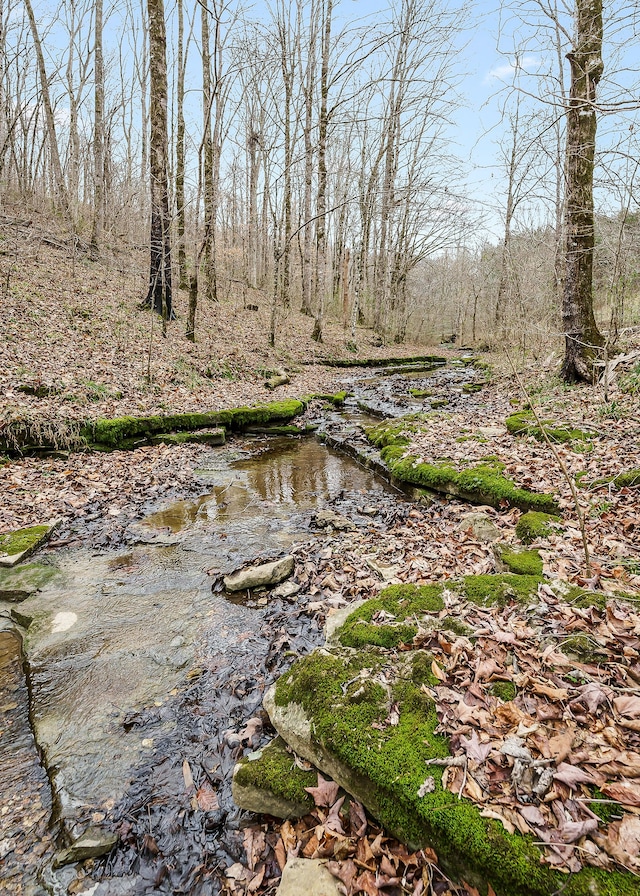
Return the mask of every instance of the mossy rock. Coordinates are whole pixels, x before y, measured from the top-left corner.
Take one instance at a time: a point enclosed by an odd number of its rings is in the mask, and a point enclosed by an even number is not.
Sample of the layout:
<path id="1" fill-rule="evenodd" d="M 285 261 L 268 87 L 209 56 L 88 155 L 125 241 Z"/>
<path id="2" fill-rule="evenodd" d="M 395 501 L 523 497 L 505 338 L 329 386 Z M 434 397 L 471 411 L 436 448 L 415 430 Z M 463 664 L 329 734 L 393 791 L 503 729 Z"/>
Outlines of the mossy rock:
<path id="1" fill-rule="evenodd" d="M 462 392 L 465 394 L 471 394 L 479 392 L 483 389 L 484 385 L 483 383 L 471 383 L 464 383 L 462 386 Z"/>
<path id="2" fill-rule="evenodd" d="M 314 806 L 314 801 L 304 788 L 317 786 L 317 772 L 313 770 L 306 771 L 296 765 L 294 757 L 281 737 L 277 737 L 261 749 L 242 758 L 235 768 L 233 776 L 232 789 L 234 800 L 242 809 L 283 818 L 300 817 L 308 813 Z"/>
<path id="3" fill-rule="evenodd" d="M 416 364 L 443 365 L 447 363 L 447 359 L 441 356 L 425 355 L 418 355 L 399 358 L 384 358 L 362 359 L 355 358 L 337 359 L 325 359 L 321 361 L 325 366 L 342 368 L 363 367 L 367 367 L 371 368 L 400 366 Z"/>
<path id="4" fill-rule="evenodd" d="M 368 430 L 367 437 L 372 444 L 381 449 L 381 456 L 393 477 L 399 482 L 429 489 L 462 498 L 473 503 L 489 505 L 498 508 L 508 505 L 527 511 L 533 509 L 549 513 L 557 513 L 559 508 L 555 498 L 551 495 L 533 492 L 519 487 L 503 475 L 501 464 L 493 459 L 459 470 L 452 461 L 444 460 L 439 463 L 423 463 L 407 453 L 411 433 L 423 428 L 426 417 L 415 415 L 390 424 L 385 423 Z"/>
<path id="5" fill-rule="evenodd" d="M 0 535 L 0 566 L 13 566 L 30 555 L 47 540 L 57 523 L 56 521 L 45 524 L 23 528 Z"/>
<path id="6" fill-rule="evenodd" d="M 515 534 L 523 544 L 530 544 L 538 539 L 545 538 L 553 531 L 553 523 L 559 520 L 558 515 L 553 515 L 538 511 L 529 511 L 521 516 L 516 525 Z"/>
<path id="7" fill-rule="evenodd" d="M 395 657 L 391 668 L 389 653 L 372 649 L 356 651 L 343 649 L 319 650 L 298 661 L 265 696 L 265 706 L 276 728 L 297 753 L 303 756 L 361 801 L 389 832 L 413 848 L 430 846 L 437 852 L 439 863 L 452 878 L 465 881 L 485 893 L 490 883 L 497 896 L 545 896 L 561 890 L 567 896 L 630 896 L 637 892 L 637 879 L 629 873 L 588 868 L 568 877 L 540 863 L 540 854 L 533 837 L 507 833 L 498 822 L 481 817 L 479 808 L 442 787 L 442 768 L 425 762 L 450 755 L 448 740 L 436 732 L 439 724 L 435 704 L 420 683 L 420 668 L 414 677 L 411 660 L 403 654 Z M 391 726 L 388 721 L 390 705 L 399 705 L 399 722 Z M 432 791 L 421 798 L 417 794 L 428 776 L 432 779 Z M 421 665 L 422 672 L 429 660 L 427 655 Z"/>
<path id="8" fill-rule="evenodd" d="M 429 397 L 433 395 L 433 391 L 428 389 L 410 388 L 408 393 L 415 398 L 424 398 Z"/>
<path id="9" fill-rule="evenodd" d="M 194 432 L 198 430 L 220 427 L 232 431 L 241 431 L 252 425 L 260 425 L 286 423 L 303 412 L 305 408 L 304 402 L 294 399 L 290 399 L 252 407 L 241 407 L 212 412 L 138 417 L 129 416 L 111 419 L 101 419 L 85 425 L 82 434 L 88 443 L 114 449 L 145 441 L 158 434 L 172 432 Z"/>
<path id="10" fill-rule="evenodd" d="M 222 428 L 217 428 L 210 430 L 206 430 L 195 432 L 161 433 L 150 438 L 150 444 L 180 445 L 189 443 L 202 444 L 213 446 L 219 446 L 225 444 L 225 430 Z"/>
<path id="11" fill-rule="evenodd" d="M 544 432 L 550 441 L 555 443 L 588 442 L 594 438 L 593 434 L 578 428 L 564 426 L 552 420 L 546 419 L 541 420 L 543 430 L 530 410 L 523 410 L 509 416 L 505 422 L 508 431 L 513 435 L 529 435 L 540 441 L 546 441 Z"/>
<path id="12" fill-rule="evenodd" d="M 23 601 L 42 588 L 58 574 L 57 568 L 49 564 L 38 562 L 32 562 L 10 568 L 0 568 L 0 600 L 15 602 Z"/>
<path id="13" fill-rule="evenodd" d="M 373 647 L 391 649 L 411 642 L 418 632 L 418 625 L 450 630 L 457 634 L 468 636 L 473 631 L 456 619 L 448 616 L 439 620 L 439 615 L 444 607 L 443 593 L 445 588 L 458 593 L 470 602 L 480 606 L 504 605 L 510 601 L 528 603 L 536 597 L 539 584 L 542 580 L 540 575 L 521 575 L 503 574 L 470 576 L 445 584 L 419 586 L 414 584 L 392 585 L 384 588 L 379 595 L 366 601 L 349 614 L 336 634 L 337 640 L 342 646 L 353 648 Z"/>
<path id="14" fill-rule="evenodd" d="M 512 549 L 504 545 L 495 545 L 494 549 L 498 563 L 512 573 L 519 575 L 541 576 L 543 571 L 543 561 L 538 551 L 532 550 L 522 550 Z"/>
<path id="15" fill-rule="evenodd" d="M 430 402 L 431 407 L 434 409 L 440 409 L 446 407 L 449 403 L 449 399 L 435 399 Z"/>

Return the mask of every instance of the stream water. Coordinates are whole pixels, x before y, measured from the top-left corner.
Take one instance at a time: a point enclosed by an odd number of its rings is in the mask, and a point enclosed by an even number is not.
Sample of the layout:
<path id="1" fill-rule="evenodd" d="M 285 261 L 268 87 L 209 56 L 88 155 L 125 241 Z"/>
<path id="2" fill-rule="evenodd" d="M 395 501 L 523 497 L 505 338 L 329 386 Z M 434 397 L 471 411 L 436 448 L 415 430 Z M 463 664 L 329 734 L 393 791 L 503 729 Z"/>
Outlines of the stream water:
<path id="1" fill-rule="evenodd" d="M 130 528 L 127 548 L 117 552 L 61 549 L 55 553 L 56 574 L 34 595 L 19 605 L 21 620 L 28 625 L 24 648 L 28 669 L 28 691 L 21 666 L 19 641 L 10 629 L 0 631 L 0 791 L 3 795 L 0 822 L 0 888 L 13 896 L 90 893 L 94 896 L 219 892 L 219 870 L 241 857 L 243 817 L 230 798 L 230 772 L 245 747 L 256 747 L 263 739 L 261 702 L 264 689 L 294 658 L 318 645 L 323 637 L 312 615 L 304 612 L 309 594 L 286 600 L 256 592 L 249 601 L 231 601 L 220 585 L 222 576 L 249 562 L 297 551 L 320 533 L 313 526 L 314 511 L 327 507 L 349 518 L 358 527 L 373 527 L 384 537 L 385 521 L 406 498 L 379 476 L 313 438 L 263 438 L 243 439 L 209 453 L 194 474 L 202 485 L 202 496 L 163 506 Z M 336 443 L 361 437 L 362 426 L 379 417 L 428 408 L 428 399 L 415 399 L 407 389 L 422 388 L 455 401 L 463 396 L 459 384 L 472 378 L 469 368 L 421 369 L 387 370 L 348 380 L 355 397 L 345 412 L 328 414 L 322 423 Z M 121 841 L 110 856 L 84 868 L 72 864 L 52 871 L 51 858 L 55 850 L 93 824 L 117 831 Z"/>

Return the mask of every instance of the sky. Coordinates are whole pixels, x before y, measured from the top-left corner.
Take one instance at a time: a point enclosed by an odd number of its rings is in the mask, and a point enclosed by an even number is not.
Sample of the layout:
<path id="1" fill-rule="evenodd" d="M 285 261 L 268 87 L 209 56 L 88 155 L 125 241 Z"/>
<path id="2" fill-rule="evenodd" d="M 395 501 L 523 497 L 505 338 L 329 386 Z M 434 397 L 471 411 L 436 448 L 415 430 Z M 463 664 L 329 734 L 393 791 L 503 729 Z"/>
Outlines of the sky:
<path id="1" fill-rule="evenodd" d="M 467 24 L 458 40 L 458 54 L 461 73 L 459 87 L 462 102 L 453 106 L 448 134 L 466 181 L 464 194 L 478 212 L 478 230 L 492 240 L 500 237 L 506 192 L 505 166 L 500 161 L 500 143 L 508 130 L 502 113 L 508 89 L 516 81 L 523 91 L 525 140 L 534 109 L 544 108 L 536 97 L 541 88 L 540 75 L 554 63 L 540 37 L 545 33 L 530 19 L 525 26 L 511 12 L 519 5 L 535 10 L 537 0 L 505 0 L 506 13 L 502 10 L 500 0 L 467 0 L 468 12 Z M 350 20 L 375 21 L 389 5 L 389 0 L 334 0 L 337 30 L 340 17 Z M 640 68 L 640 41 L 636 39 L 623 56 L 620 67 L 628 71 L 621 76 L 622 84 L 637 96 L 637 73 Z M 609 14 L 630 11 L 623 23 L 626 37 L 638 32 L 637 21 L 640 14 L 637 0 L 615 0 L 604 7 Z M 609 116 L 599 125 L 600 145 L 605 146 L 620 141 L 630 120 Z M 122 32 L 122 16 L 117 12 L 107 19 L 105 39 L 111 46 L 126 45 L 128 39 Z M 36 5 L 41 23 L 51 19 L 58 0 L 40 0 Z M 192 53 L 194 97 L 198 95 L 200 80 L 196 62 L 196 53 Z M 256 0 L 248 14 L 267 14 L 267 0 Z M 455 8 L 462 6 L 466 0 L 440 0 L 444 5 Z M 168 17 L 174 14 L 176 0 L 164 0 Z M 607 73 L 612 52 L 605 43 L 605 69 Z M 637 111 L 630 119 L 637 132 L 639 128 Z M 132 0 L 134 7 L 144 8 L 145 0 Z M 557 0 L 559 5 L 566 3 L 571 9 L 573 0 Z M 519 74 L 515 70 L 516 48 L 518 52 Z M 56 41 L 55 25 L 48 40 Z M 116 0 L 115 6 L 122 6 L 121 0 Z"/>

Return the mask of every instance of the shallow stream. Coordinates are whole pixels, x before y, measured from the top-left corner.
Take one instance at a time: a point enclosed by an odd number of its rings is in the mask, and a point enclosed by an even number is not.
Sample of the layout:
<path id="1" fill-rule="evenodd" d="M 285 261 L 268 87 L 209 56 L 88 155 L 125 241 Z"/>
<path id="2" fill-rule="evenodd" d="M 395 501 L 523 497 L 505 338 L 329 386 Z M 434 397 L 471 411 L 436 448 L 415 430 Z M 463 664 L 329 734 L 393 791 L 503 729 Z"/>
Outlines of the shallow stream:
<path id="1" fill-rule="evenodd" d="M 312 615 L 303 613 L 310 594 L 289 601 L 259 592 L 231 601 L 220 584 L 222 576 L 250 562 L 293 552 L 302 563 L 301 544 L 324 538 L 312 523 L 316 510 L 330 508 L 360 527 L 375 527 L 384 538 L 384 521 L 406 497 L 374 473 L 312 437 L 241 439 L 207 454 L 194 474 L 202 486 L 202 496 L 162 506 L 129 529 L 127 548 L 117 552 L 59 549 L 53 557 L 57 572 L 41 590 L 18 607 L 29 626 L 25 642 L 29 679 L 29 694 L 20 668 L 19 645 L 13 635 L 0 631 L 0 714 L 12 737 L 0 739 L 0 787 L 3 794 L 0 887 L 15 895 L 91 893 L 95 896 L 125 896 L 150 893 L 217 893 L 219 869 L 240 857 L 242 814 L 232 805 L 229 774 L 244 748 L 257 746 L 262 737 L 261 699 L 265 688 L 295 657 L 321 642 L 322 635 Z M 470 370 L 390 370 L 349 380 L 356 395 L 346 412 L 328 414 L 322 424 L 345 438 L 355 438 L 377 417 L 429 407 L 407 393 L 424 379 L 438 392 L 460 397 L 459 383 L 470 379 Z M 108 860 L 97 860 L 90 878 L 78 877 L 78 866 L 48 867 L 54 850 L 92 824 L 118 830 L 120 844 Z M 190 775 L 198 792 L 210 794 L 209 811 L 201 811 L 188 784 Z M 242 736 L 248 719 L 255 719 L 250 735 Z"/>

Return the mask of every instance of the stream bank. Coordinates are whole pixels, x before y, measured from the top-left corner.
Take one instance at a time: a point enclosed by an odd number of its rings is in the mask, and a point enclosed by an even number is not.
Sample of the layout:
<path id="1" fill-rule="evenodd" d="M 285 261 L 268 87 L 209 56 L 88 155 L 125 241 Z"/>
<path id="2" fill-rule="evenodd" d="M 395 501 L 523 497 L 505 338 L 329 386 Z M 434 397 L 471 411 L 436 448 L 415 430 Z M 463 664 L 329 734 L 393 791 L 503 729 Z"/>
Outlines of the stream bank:
<path id="1" fill-rule="evenodd" d="M 112 766 L 127 779 L 117 801 L 97 804 L 71 793 L 65 808 L 68 833 L 92 820 L 118 830 L 121 845 L 109 859 L 85 866 L 76 882 L 73 868 L 55 872 L 61 886 L 87 892 L 98 880 L 98 894 L 125 892 L 215 892 L 227 864 L 243 859 L 245 816 L 235 811 L 230 799 L 229 782 L 232 767 L 245 748 L 258 746 L 267 739 L 268 721 L 260 709 L 263 691 L 297 655 L 304 655 L 322 641 L 321 628 L 325 615 L 401 576 L 420 579 L 450 576 L 456 563 L 470 571 L 490 572 L 496 566 L 493 551 L 465 533 L 464 505 L 436 503 L 415 507 L 358 466 L 346 465 L 344 474 L 325 472 L 309 481 L 304 472 L 328 454 L 312 440 L 294 438 L 277 444 L 268 439 L 239 443 L 214 452 L 199 446 L 193 449 L 201 473 L 194 488 L 194 501 L 178 502 L 147 517 L 123 528 L 121 538 L 129 547 L 112 558 L 113 568 L 91 551 L 79 559 L 84 570 L 71 594 L 80 614 L 63 603 L 73 575 L 75 549 L 56 547 L 54 556 L 69 560 L 66 585 L 50 586 L 20 607 L 34 610 L 34 640 L 43 635 L 38 685 L 46 686 L 48 660 L 69 680 L 72 670 L 57 643 L 93 643 L 94 653 L 77 654 L 85 670 L 111 651 L 102 638 L 125 614 L 129 633 L 116 637 L 111 659 L 123 668 L 119 688 L 144 679 L 143 669 L 162 670 L 158 693 L 150 689 L 131 709 L 117 711 L 122 699 L 106 685 L 105 696 L 114 706 L 105 713 L 99 688 L 81 726 L 100 737 L 105 727 L 117 747 L 113 762 L 95 740 L 92 761 Z M 217 589 L 221 574 L 239 564 L 273 552 L 293 552 L 301 594 L 262 605 L 263 595 L 253 597 L 254 606 L 230 605 Z M 314 509 L 326 505 L 355 522 L 352 534 L 314 529 Z M 177 604 L 177 621 L 169 642 L 153 643 L 161 615 Z M 337 411 L 319 413 L 312 408 L 310 418 L 331 417 L 324 430 L 338 440 L 341 428 L 355 426 Z M 52 623 L 59 614 L 75 613 L 77 620 L 58 619 L 59 631 L 38 630 L 39 612 L 46 610 Z M 454 407 L 479 400 L 459 386 L 450 396 Z M 506 535 L 518 516 L 503 512 L 492 517 Z M 367 423 L 377 408 L 369 396 L 355 412 Z M 442 541 L 448 539 L 463 551 L 443 556 Z M 435 390 L 448 390 L 432 372 L 420 371 L 420 379 L 435 379 Z M 94 615 L 102 607 L 113 613 L 113 620 Z M 406 408 L 404 384 L 398 404 Z M 255 461 L 263 474 L 250 473 Z M 140 650 L 139 631 L 148 641 Z M 83 762 L 78 751 L 71 765 Z M 369 475 L 357 485 L 356 475 Z M 390 376 L 411 379 L 397 371 Z"/>

